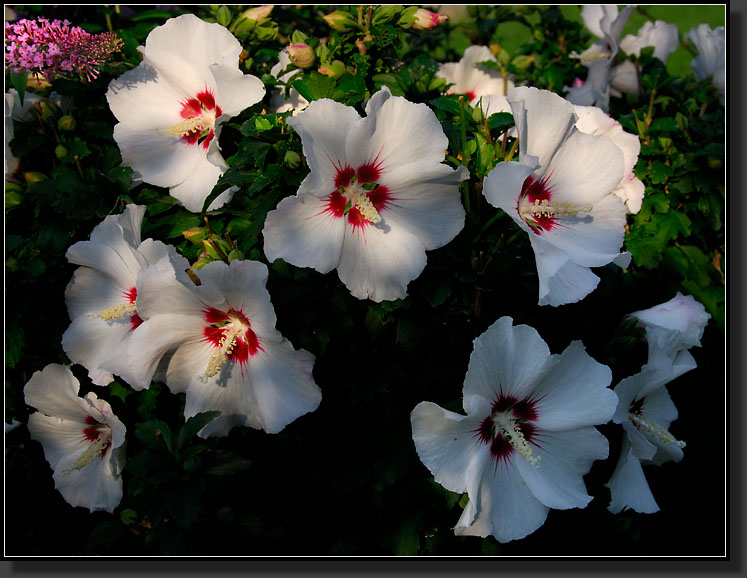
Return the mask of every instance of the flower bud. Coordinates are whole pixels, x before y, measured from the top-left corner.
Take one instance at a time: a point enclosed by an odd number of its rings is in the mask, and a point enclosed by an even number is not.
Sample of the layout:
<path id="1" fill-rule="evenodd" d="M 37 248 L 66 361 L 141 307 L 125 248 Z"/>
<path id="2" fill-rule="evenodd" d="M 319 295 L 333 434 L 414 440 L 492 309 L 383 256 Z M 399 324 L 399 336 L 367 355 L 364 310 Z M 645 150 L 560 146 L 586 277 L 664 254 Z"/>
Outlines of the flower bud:
<path id="1" fill-rule="evenodd" d="M 356 22 L 352 15 L 344 11 L 338 10 L 323 17 L 329 26 L 335 30 L 343 32 L 348 31 L 355 26 Z"/>
<path id="2" fill-rule="evenodd" d="M 373 13 L 373 17 L 372 21 L 374 25 L 385 24 L 390 21 L 403 10 L 403 6 L 391 5 L 382 5 L 376 7 Z"/>
<path id="3" fill-rule="evenodd" d="M 58 129 L 62 131 L 70 131 L 74 129 L 76 125 L 76 122 L 73 116 L 66 115 L 61 117 L 58 121 Z"/>
<path id="4" fill-rule="evenodd" d="M 300 68 L 309 68 L 314 64 L 316 56 L 313 49 L 308 44 L 300 42 L 300 43 L 289 44 L 286 48 L 291 63 Z"/>
<path id="5" fill-rule="evenodd" d="M 199 247 L 203 247 L 203 241 L 205 237 L 205 230 L 202 228 L 195 229 L 191 229 L 183 231 L 182 234 L 185 238 L 194 244 Z"/>
<path id="6" fill-rule="evenodd" d="M 258 24 L 262 22 L 268 18 L 274 7 L 274 5 L 262 5 L 247 10 L 243 12 L 240 16 L 250 20 L 254 20 Z"/>
<path id="7" fill-rule="evenodd" d="M 444 14 L 435 13 L 423 8 L 419 8 L 415 13 L 415 18 L 411 27 L 416 30 L 423 30 L 432 28 L 445 21 L 449 18 Z"/>
<path id="8" fill-rule="evenodd" d="M 345 64 L 338 60 L 334 60 L 336 61 L 326 63 L 319 67 L 318 71 L 319 73 L 330 77 L 336 79 L 340 78 L 345 72 Z"/>
<path id="9" fill-rule="evenodd" d="M 23 176 L 27 183 L 29 184 L 42 181 L 47 180 L 47 176 L 42 173 L 34 171 L 30 171 L 25 173 L 24 171 Z"/>
<path id="10" fill-rule="evenodd" d="M 60 160 L 64 158 L 68 155 L 68 151 L 67 148 L 60 144 L 56 146 L 55 151 L 55 156 Z"/>

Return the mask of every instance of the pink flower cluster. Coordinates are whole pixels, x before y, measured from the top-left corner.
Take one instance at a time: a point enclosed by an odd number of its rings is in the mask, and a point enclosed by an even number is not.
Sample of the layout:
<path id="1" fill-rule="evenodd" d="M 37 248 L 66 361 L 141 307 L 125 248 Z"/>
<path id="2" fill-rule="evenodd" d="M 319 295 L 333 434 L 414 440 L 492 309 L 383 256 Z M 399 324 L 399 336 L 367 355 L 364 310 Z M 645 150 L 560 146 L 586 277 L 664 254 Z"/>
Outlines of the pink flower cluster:
<path id="1" fill-rule="evenodd" d="M 69 21 L 52 20 L 40 17 L 36 20 L 23 19 L 15 23 L 5 23 L 5 67 L 17 72 L 23 70 L 45 76 L 50 81 L 56 73 L 64 74 L 76 72 L 90 82 L 98 76 L 100 67 L 112 53 L 120 49 L 124 42 L 112 32 L 93 35 L 78 27 L 71 27 Z"/>

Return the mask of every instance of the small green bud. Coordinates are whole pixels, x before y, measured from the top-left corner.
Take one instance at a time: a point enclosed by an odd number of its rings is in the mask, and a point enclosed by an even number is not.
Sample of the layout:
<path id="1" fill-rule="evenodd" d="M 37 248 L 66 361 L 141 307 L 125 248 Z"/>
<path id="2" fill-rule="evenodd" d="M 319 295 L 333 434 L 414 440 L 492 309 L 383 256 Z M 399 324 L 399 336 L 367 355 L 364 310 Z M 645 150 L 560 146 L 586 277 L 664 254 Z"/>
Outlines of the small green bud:
<path id="1" fill-rule="evenodd" d="M 300 155 L 294 151 L 288 150 L 284 157 L 284 164 L 290 168 L 294 169 L 301 165 L 301 159 Z"/>
<path id="2" fill-rule="evenodd" d="M 397 23 L 400 27 L 404 29 L 408 29 L 412 27 L 415 21 L 418 8 L 417 6 L 410 6 L 404 10 L 401 14 L 399 19 Z"/>
<path id="3" fill-rule="evenodd" d="M 373 13 L 372 22 L 375 25 L 385 24 L 390 21 L 403 10 L 403 6 L 393 5 L 382 5 L 376 7 Z"/>
<path id="4" fill-rule="evenodd" d="M 323 18 L 332 29 L 342 32 L 345 32 L 356 26 L 357 23 L 353 16 L 349 13 L 341 10 L 337 10 L 323 17 Z"/>
<path id="5" fill-rule="evenodd" d="M 274 7 L 274 5 L 262 5 L 246 10 L 240 16 L 248 20 L 253 20 L 258 24 L 262 22 L 268 18 Z"/>
<path id="6" fill-rule="evenodd" d="M 533 64 L 534 60 L 534 55 L 518 55 L 511 60 L 511 65 L 518 70 L 524 70 Z"/>
<path id="7" fill-rule="evenodd" d="M 205 230 L 202 228 L 195 229 L 191 229 L 183 231 L 182 235 L 188 240 L 194 244 L 199 247 L 203 247 L 203 242 L 205 235 Z"/>
<path id="8" fill-rule="evenodd" d="M 319 73 L 330 77 L 334 79 L 340 78 L 345 72 L 345 64 L 338 60 L 332 61 L 334 62 L 324 64 L 318 68 Z"/>
<path id="9" fill-rule="evenodd" d="M 300 68 L 309 68 L 314 64 L 316 56 L 313 49 L 307 44 L 302 42 L 290 44 L 286 47 L 291 63 Z"/>
<path id="10" fill-rule="evenodd" d="M 55 156 L 60 160 L 64 158 L 68 155 L 68 151 L 66 147 L 60 144 L 56 146 L 55 151 Z"/>
<path id="11" fill-rule="evenodd" d="M 24 172 L 23 175 L 27 183 L 33 183 L 42 181 L 47 180 L 48 177 L 42 173 L 34 171 Z"/>
<path id="12" fill-rule="evenodd" d="M 276 39 L 278 35 L 278 29 L 276 24 L 272 23 L 272 26 L 257 26 L 254 32 L 257 39 L 261 41 L 266 42 L 272 41 Z"/>
<path id="13" fill-rule="evenodd" d="M 66 115 L 61 117 L 58 121 L 58 129 L 62 131 L 70 131 L 74 129 L 77 123 L 75 119 L 70 115 Z"/>

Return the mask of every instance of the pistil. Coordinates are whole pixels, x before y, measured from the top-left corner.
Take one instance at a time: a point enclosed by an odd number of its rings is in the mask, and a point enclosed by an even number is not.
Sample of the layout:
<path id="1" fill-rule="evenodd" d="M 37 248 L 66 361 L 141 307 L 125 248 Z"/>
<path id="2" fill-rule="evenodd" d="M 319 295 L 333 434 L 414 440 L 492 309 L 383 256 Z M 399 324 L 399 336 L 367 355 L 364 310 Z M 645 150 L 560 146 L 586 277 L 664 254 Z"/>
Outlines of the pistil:
<path id="1" fill-rule="evenodd" d="M 237 344 L 238 338 L 245 337 L 250 328 L 239 319 L 233 316 L 229 316 L 230 320 L 226 325 L 222 327 L 223 333 L 217 347 L 212 351 L 205 373 L 199 378 L 205 383 L 211 378 L 217 375 L 232 353 Z"/>
<path id="2" fill-rule="evenodd" d="M 535 467 L 539 467 L 540 457 L 535 455 L 529 443 L 520 428 L 516 419 L 509 418 L 506 413 L 496 413 L 492 415 L 496 428 L 496 433 L 501 434 L 524 459 Z"/>
<path id="3" fill-rule="evenodd" d="M 675 437 L 652 420 L 647 419 L 637 413 L 630 412 L 629 417 L 638 430 L 648 437 L 656 439 L 666 444 L 682 448 L 686 446 L 685 442 L 677 440 Z"/>

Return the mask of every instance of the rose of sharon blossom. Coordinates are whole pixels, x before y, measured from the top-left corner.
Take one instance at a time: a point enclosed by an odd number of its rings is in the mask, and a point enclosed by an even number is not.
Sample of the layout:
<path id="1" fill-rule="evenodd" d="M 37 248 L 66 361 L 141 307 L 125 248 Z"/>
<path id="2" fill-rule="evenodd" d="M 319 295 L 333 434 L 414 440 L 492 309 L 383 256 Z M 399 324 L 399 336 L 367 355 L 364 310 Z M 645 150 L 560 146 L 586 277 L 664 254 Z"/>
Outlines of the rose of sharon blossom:
<path id="1" fill-rule="evenodd" d="M 205 411 L 221 411 L 220 415 L 201 430 L 201 437 L 226 435 L 233 426 L 245 426 L 276 433 L 300 416 L 315 410 L 321 401 L 321 392 L 311 376 L 315 356 L 304 350 L 297 350 L 275 329 L 276 317 L 266 287 L 268 272 L 264 264 L 252 261 L 210 262 L 198 270 L 200 286 L 179 279 L 167 256 L 158 264 L 143 271 L 140 278 L 138 306 L 148 318 L 132 336 L 127 353 L 128 362 L 135 370 L 135 387 L 149 383 L 161 359 L 166 359 L 166 383 L 173 393 L 186 393 L 184 413 L 185 419 Z"/>
<path id="2" fill-rule="evenodd" d="M 126 428 L 113 413 L 109 404 L 92 393 L 79 397 L 79 383 L 68 367 L 51 363 L 41 371 L 36 371 L 24 388 L 25 402 L 39 411 L 29 416 L 28 427 L 31 438 L 41 443 L 47 460 L 54 471 L 55 487 L 70 505 L 88 508 L 91 512 L 100 510 L 112 512 L 122 500 L 122 489 L 121 471 L 125 464 L 124 448 Z"/>
<path id="3" fill-rule="evenodd" d="M 726 66 L 725 61 L 726 56 L 725 39 L 725 29 L 722 25 L 712 30 L 709 25 L 704 23 L 690 30 L 686 37 L 692 41 L 699 54 L 692 60 L 691 65 L 696 78 L 702 80 L 711 77 L 714 86 L 718 89 L 719 97 L 721 104 L 725 103 Z"/>
<path id="4" fill-rule="evenodd" d="M 613 191 L 626 204 L 628 213 L 635 214 L 640 211 L 645 191 L 645 185 L 633 174 L 640 150 L 640 141 L 637 135 L 625 132 L 620 124 L 599 108 L 575 105 L 574 110 L 578 118 L 575 126 L 583 133 L 608 136 L 622 151 L 624 156 L 624 177 Z"/>
<path id="5" fill-rule="evenodd" d="M 677 418 L 677 411 L 664 385 L 668 382 L 660 379 L 661 373 L 645 365 L 640 373 L 622 380 L 614 389 L 619 398 L 619 404 L 612 421 L 623 426 L 624 434 L 620 457 L 610 481 L 606 485 L 611 489 L 611 501 L 608 509 L 613 513 L 618 513 L 624 509 L 632 509 L 641 513 L 653 513 L 659 510 L 645 477 L 642 466 L 646 464 L 660 465 L 668 461 L 678 462 L 682 459 L 685 443 L 678 440 L 668 431 L 671 423 Z"/>
<path id="6" fill-rule="evenodd" d="M 700 346 L 700 340 L 711 315 L 705 311 L 705 307 L 692 296 L 684 296 L 678 292 L 675 297 L 666 302 L 648 309 L 635 312 L 629 315 L 638 319 L 638 326 L 644 328 L 648 347 L 648 367 L 659 371 L 661 382 L 670 381 L 679 375 L 695 367 L 696 363 L 688 350 L 694 346 Z"/>
<path id="7" fill-rule="evenodd" d="M 469 494 L 469 501 L 454 529 L 457 535 L 494 536 L 500 543 L 520 539 L 539 529 L 551 509 L 583 508 L 593 499 L 586 492 L 583 480 L 593 461 L 607 458 L 609 442 L 593 426 L 609 421 L 615 410 L 618 398 L 608 387 L 611 380 L 611 369 L 591 359 L 579 341 L 574 342 L 560 355 L 552 355 L 537 331 L 526 325 L 513 326 L 511 317 L 502 317 L 476 340 L 465 379 L 463 405 L 466 416 L 446 410 L 431 402 L 420 402 L 411 413 L 413 438 L 418 455 L 438 483 L 450 491 Z"/>
<path id="8" fill-rule="evenodd" d="M 640 28 L 637 35 L 626 35 L 620 42 L 620 47 L 626 54 L 639 56 L 642 48 L 647 47 L 654 47 L 653 56 L 666 63 L 669 55 L 675 51 L 679 45 L 679 38 L 677 25 L 658 20 L 654 23 L 648 21 Z M 626 60 L 610 69 L 610 95 L 619 97 L 623 94 L 640 94 L 641 89 L 638 70 L 631 60 Z"/>
<path id="9" fill-rule="evenodd" d="M 145 210 L 145 206 L 127 205 L 123 214 L 107 216 L 93 231 L 89 241 L 80 241 L 69 248 L 66 255 L 71 263 L 79 265 L 65 291 L 65 297 L 71 324 L 62 337 L 62 346 L 71 361 L 82 365 L 88 369 L 90 378 L 95 385 L 106 385 L 113 380 L 113 372 L 129 382 L 130 368 L 124 361 L 124 354 L 132 332 L 144 321 L 136 301 L 138 297 L 137 278 L 139 272 L 169 254 L 180 267 L 180 273 L 186 279 L 185 269 L 189 267 L 188 261 L 176 255 L 174 248 L 152 239 L 141 240 L 141 223 Z"/>
<path id="10" fill-rule="evenodd" d="M 474 45 L 467 48 L 459 62 L 441 64 L 436 76 L 444 79 L 449 83 L 454 85 L 447 90 L 447 94 L 465 94 L 473 106 L 480 105 L 486 116 L 500 112 L 511 112 L 505 96 L 514 85 L 513 81 L 509 79 L 504 79 L 499 71 L 478 66 L 480 62 L 497 60 L 488 47 Z"/>
<path id="11" fill-rule="evenodd" d="M 141 64 L 110 83 L 107 98 L 110 107 L 119 122 L 114 129 L 114 137 L 122 152 L 123 163 L 134 170 L 134 179 L 165 188 L 190 211 L 199 212 L 220 177 L 227 168 L 218 146 L 220 124 L 261 100 L 266 90 L 258 78 L 243 74 L 239 68 L 240 43 L 227 29 L 216 23 L 206 23 L 190 13 L 171 19 L 151 32 L 144 47 L 139 48 L 144 55 Z M 228 188 L 209 205 L 210 210 L 218 208 L 230 200 L 236 188 Z"/>
<path id="12" fill-rule="evenodd" d="M 556 94 L 534 88 L 516 87 L 508 96 L 516 123 L 519 141 L 520 162 L 501 162 L 485 177 L 483 193 L 490 204 L 503 210 L 528 234 L 535 254 L 539 280 L 539 304 L 555 306 L 580 300 L 595 289 L 600 279 L 589 270 L 613 262 L 626 266 L 630 255 L 620 253 L 625 234 L 626 210 L 624 203 L 613 192 L 624 176 L 624 154 L 608 136 L 585 134 L 575 126 L 578 119 L 571 104 Z"/>
<path id="13" fill-rule="evenodd" d="M 606 112 L 609 108 L 609 104 L 611 73 L 611 66 L 619 50 L 618 44 L 623 28 L 635 6 L 629 5 L 619 12 L 616 5 L 584 5 L 581 14 L 586 27 L 600 39 L 592 44 L 589 48 L 579 55 L 573 54 L 589 69 L 586 80 L 583 84 L 575 85 L 566 89 L 569 101 L 575 104 L 587 106 L 598 106 Z"/>
<path id="14" fill-rule="evenodd" d="M 376 93 L 366 105 L 366 118 L 361 118 L 355 109 L 327 99 L 313 101 L 302 114 L 288 119 L 288 124 L 301 136 L 304 153 L 311 171 L 301 184 L 297 195 L 283 199 L 275 210 L 268 213 L 263 231 L 265 253 L 270 262 L 280 258 L 296 266 L 313 268 L 323 274 L 337 268 L 339 277 L 356 298 L 378 301 L 405 298 L 408 283 L 420 275 L 426 264 L 426 251 L 445 245 L 462 230 L 465 216 L 457 184 L 470 176 L 466 168 L 453 169 L 443 163 L 448 141 L 434 113 L 425 104 L 415 104 L 394 95 L 385 87 Z"/>

